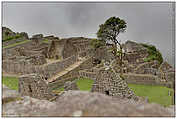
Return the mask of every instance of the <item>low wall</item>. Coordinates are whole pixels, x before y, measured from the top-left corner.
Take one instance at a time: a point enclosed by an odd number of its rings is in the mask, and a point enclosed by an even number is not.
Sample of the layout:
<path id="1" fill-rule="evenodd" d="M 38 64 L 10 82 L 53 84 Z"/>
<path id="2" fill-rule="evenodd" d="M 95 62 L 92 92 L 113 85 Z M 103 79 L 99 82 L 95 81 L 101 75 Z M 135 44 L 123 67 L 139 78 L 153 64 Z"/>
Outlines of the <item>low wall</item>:
<path id="1" fill-rule="evenodd" d="M 16 62 L 15 62 L 12 60 L 4 60 L 2 63 L 3 69 L 2 67 L 3 71 L 3 72 L 17 74 L 24 74 L 37 73 L 42 74 L 46 77 L 48 78 L 63 70 L 65 68 L 73 64 L 77 61 L 77 56 L 72 56 L 70 57 L 65 59 L 57 62 L 46 65 L 41 65 L 39 66 L 30 64 L 24 61 Z"/>
<path id="2" fill-rule="evenodd" d="M 148 75 L 138 74 L 123 74 L 123 76 L 125 80 L 127 83 L 138 84 L 153 85 L 157 84 L 156 83 L 156 79 L 157 77 L 152 75 Z"/>
<path id="3" fill-rule="evenodd" d="M 157 70 L 158 66 L 158 62 L 156 61 L 152 61 L 150 62 L 146 62 L 142 64 L 141 64 L 135 69 L 135 73 L 140 74 L 145 74 L 147 72 L 153 72 L 151 71 L 147 71 L 147 69 L 151 69 L 152 67 L 152 71 L 154 68 L 154 72 L 156 68 Z M 157 72 L 157 71 L 156 70 L 156 72 Z"/>
<path id="4" fill-rule="evenodd" d="M 25 62 L 22 61 L 20 62 L 8 61 L 10 60 L 6 60 L 2 62 L 2 68 L 3 72 L 15 74 L 27 74 L 34 73 L 38 73 L 40 69 L 39 66 L 32 65 L 27 63 L 28 62 L 23 61 Z"/>
<path id="5" fill-rule="evenodd" d="M 158 76 L 143 74 L 145 75 L 141 74 L 132 74 L 128 73 L 130 74 L 123 74 L 124 80 L 128 83 L 132 84 L 136 84 L 151 85 L 156 85 L 165 86 L 169 88 L 173 88 L 173 82 L 160 82 L 160 79 L 159 81 Z"/>
<path id="6" fill-rule="evenodd" d="M 79 78 L 88 78 L 92 80 L 95 80 L 97 76 L 97 74 L 92 72 L 80 71 L 79 72 Z"/>
<path id="7" fill-rule="evenodd" d="M 30 45 L 32 45 L 32 41 L 29 40 L 29 41 L 22 44 L 17 45 L 12 47 L 7 48 L 3 48 L 2 51 L 2 55 L 3 59 L 8 59 L 6 58 L 11 57 L 17 55 L 17 51 L 15 49 L 19 47 L 26 47 Z"/>

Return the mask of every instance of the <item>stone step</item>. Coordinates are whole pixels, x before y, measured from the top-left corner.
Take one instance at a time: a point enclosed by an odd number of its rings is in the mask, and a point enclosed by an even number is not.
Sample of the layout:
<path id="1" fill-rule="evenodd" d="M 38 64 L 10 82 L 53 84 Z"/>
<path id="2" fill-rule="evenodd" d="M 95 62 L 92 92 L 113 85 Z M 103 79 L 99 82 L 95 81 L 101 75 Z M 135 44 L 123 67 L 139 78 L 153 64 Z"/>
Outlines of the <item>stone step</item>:
<path id="1" fill-rule="evenodd" d="M 123 75 L 127 75 L 138 76 L 145 76 L 154 77 L 158 77 L 156 75 L 148 74 L 141 74 L 129 73 L 123 73 Z"/>
<path id="2" fill-rule="evenodd" d="M 63 70 L 64 71 L 59 72 L 55 75 L 47 80 L 48 83 L 55 81 L 55 80 L 64 75 L 71 71 L 77 67 L 85 61 L 88 60 L 86 58 L 82 58 L 81 60 L 76 62 Z"/>

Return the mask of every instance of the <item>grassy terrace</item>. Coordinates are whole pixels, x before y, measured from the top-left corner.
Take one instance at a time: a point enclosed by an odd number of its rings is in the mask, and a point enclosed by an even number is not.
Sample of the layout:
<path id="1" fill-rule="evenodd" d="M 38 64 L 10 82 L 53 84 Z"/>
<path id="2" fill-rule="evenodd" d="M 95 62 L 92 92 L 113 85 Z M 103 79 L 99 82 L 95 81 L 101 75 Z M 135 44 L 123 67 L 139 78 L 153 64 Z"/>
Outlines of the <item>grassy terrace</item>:
<path id="1" fill-rule="evenodd" d="M 30 42 L 30 40 L 26 40 L 21 42 L 16 43 L 3 47 L 4 48 L 8 48 L 13 47 L 17 45 L 23 44 L 29 42 Z"/>
<path id="2" fill-rule="evenodd" d="M 83 91 L 91 91 L 92 85 L 94 82 L 94 81 L 87 78 L 85 78 L 83 79 L 77 80 L 76 85 L 77 83 L 78 88 Z"/>
<path id="3" fill-rule="evenodd" d="M 148 97 L 150 103 L 153 102 L 166 106 L 171 105 L 172 103 L 172 96 L 168 96 L 168 91 L 174 92 L 172 91 L 174 90 L 163 86 L 158 86 L 144 85 L 132 84 L 128 84 L 129 88 L 131 88 L 137 96 L 144 97 Z"/>
<path id="4" fill-rule="evenodd" d="M 49 43 L 49 41 L 50 40 L 46 39 L 42 41 L 45 43 Z"/>
<path id="5" fill-rule="evenodd" d="M 2 77 L 2 83 L 8 87 L 13 90 L 18 90 L 18 78 L 16 77 Z"/>
<path id="6" fill-rule="evenodd" d="M 172 104 L 172 96 L 168 96 L 168 91 L 172 91 L 174 90 L 166 87 L 160 86 L 143 85 L 133 84 L 128 84 L 129 87 L 134 91 L 137 96 L 144 97 L 148 97 L 150 103 L 152 102 L 160 104 L 164 106 L 167 106 Z M 76 85 L 77 83 L 78 88 L 83 91 L 91 91 L 91 89 L 93 82 L 92 80 L 85 78 L 83 79 L 77 80 Z M 18 78 L 14 77 L 3 77 L 2 83 L 11 89 L 16 90 L 18 89 Z M 63 87 L 61 88 L 57 88 L 52 91 L 55 93 L 57 93 L 65 90 L 64 89 Z"/>

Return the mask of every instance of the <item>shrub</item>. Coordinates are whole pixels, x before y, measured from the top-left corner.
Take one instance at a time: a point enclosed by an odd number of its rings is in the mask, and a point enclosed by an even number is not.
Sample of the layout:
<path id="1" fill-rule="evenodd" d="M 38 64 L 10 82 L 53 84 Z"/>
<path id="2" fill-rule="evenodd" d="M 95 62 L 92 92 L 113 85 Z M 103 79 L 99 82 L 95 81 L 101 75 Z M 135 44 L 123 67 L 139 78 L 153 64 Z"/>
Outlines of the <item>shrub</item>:
<path id="1" fill-rule="evenodd" d="M 157 49 L 156 48 L 156 47 L 152 45 L 142 44 L 140 44 L 148 49 L 148 52 L 149 56 L 143 60 L 146 62 L 150 62 L 148 61 L 156 60 L 161 64 L 163 62 L 163 58 L 159 50 Z"/>
<path id="2" fill-rule="evenodd" d="M 105 45 L 104 41 L 103 41 L 96 39 L 92 39 L 91 42 L 91 46 L 95 49 L 99 48 L 100 47 Z"/>
<path id="3" fill-rule="evenodd" d="M 22 35 L 18 34 L 15 36 L 8 36 L 2 41 L 4 42 L 15 39 L 22 37 L 20 36 Z"/>

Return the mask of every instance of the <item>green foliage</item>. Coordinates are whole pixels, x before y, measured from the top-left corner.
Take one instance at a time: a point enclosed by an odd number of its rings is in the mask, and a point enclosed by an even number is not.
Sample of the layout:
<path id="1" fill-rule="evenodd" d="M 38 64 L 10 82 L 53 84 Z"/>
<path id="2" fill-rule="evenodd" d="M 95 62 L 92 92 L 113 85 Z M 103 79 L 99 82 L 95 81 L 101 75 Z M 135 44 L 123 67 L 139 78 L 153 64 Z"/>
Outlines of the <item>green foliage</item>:
<path id="1" fill-rule="evenodd" d="M 102 47 L 100 46 L 105 46 L 105 42 L 97 39 L 92 39 L 91 42 L 91 46 L 95 49 Z"/>
<path id="2" fill-rule="evenodd" d="M 2 79 L 2 83 L 6 86 L 13 90 L 18 90 L 18 78 L 16 77 L 3 77 Z"/>
<path id="3" fill-rule="evenodd" d="M 101 39 L 102 40 L 110 40 L 114 42 L 116 45 L 116 38 L 120 32 L 124 32 L 125 31 L 127 26 L 125 21 L 124 20 L 119 18 L 120 17 L 110 17 L 105 23 L 100 25 L 99 28 L 98 32 L 97 33 L 97 37 Z"/>
<path id="4" fill-rule="evenodd" d="M 78 87 L 81 91 L 91 91 L 92 85 L 94 81 L 87 78 L 83 78 L 79 80 L 78 79 L 76 83 Z"/>
<path id="5" fill-rule="evenodd" d="M 164 106 L 168 106 L 172 104 L 172 96 L 168 96 L 168 91 L 174 92 L 172 91 L 174 90 L 163 86 L 158 86 L 146 85 L 132 84 L 128 84 L 129 88 L 131 88 L 137 96 L 144 97 L 148 97 L 150 103 L 152 103 L 152 102 L 160 104 Z"/>
<path id="6" fill-rule="evenodd" d="M 64 91 L 64 87 L 58 87 L 60 88 L 56 88 L 52 89 L 52 92 L 56 94 L 60 93 L 60 92 Z"/>
<path id="7" fill-rule="evenodd" d="M 4 38 L 3 42 L 9 41 L 15 39 L 22 37 L 20 36 L 22 35 L 18 34 L 15 36 L 8 36 Z"/>
<path id="8" fill-rule="evenodd" d="M 49 42 L 49 40 L 48 39 L 44 39 L 43 42 L 48 44 Z"/>
<path id="9" fill-rule="evenodd" d="M 148 49 L 148 52 L 149 56 L 143 60 L 146 62 L 150 62 L 149 61 L 155 60 L 159 61 L 160 65 L 163 61 L 163 58 L 159 50 L 157 50 L 155 46 L 152 45 L 142 44 L 140 44 Z"/>

